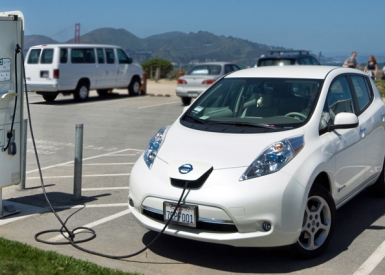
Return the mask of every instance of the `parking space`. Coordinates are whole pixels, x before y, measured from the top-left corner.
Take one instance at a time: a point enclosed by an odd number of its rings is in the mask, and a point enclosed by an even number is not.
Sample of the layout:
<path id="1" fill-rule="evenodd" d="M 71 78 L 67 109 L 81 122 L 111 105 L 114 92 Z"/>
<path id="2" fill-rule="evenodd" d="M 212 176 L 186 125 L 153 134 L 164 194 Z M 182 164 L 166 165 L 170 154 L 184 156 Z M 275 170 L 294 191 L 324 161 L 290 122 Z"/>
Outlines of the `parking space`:
<path id="1" fill-rule="evenodd" d="M 156 234 L 141 227 L 134 219 L 127 206 L 127 199 L 129 191 L 128 182 L 131 170 L 134 164 L 140 157 L 152 135 L 160 128 L 171 123 L 181 114 L 183 107 L 177 96 L 141 96 L 133 98 L 123 95 L 116 99 L 95 99 L 83 104 L 70 103 L 67 98 L 58 98 L 54 104 L 47 104 L 40 99 L 32 97 L 31 109 L 37 147 L 42 166 L 45 188 L 52 204 L 63 221 L 79 210 L 67 221 L 67 226 L 71 229 L 81 226 L 93 228 L 98 236 L 94 240 L 81 244 L 82 247 L 101 253 L 113 255 L 126 255 L 137 251 L 152 241 Z M 145 252 L 134 257 L 117 260 L 109 259 L 89 254 L 76 249 L 69 245 L 49 245 L 37 242 L 34 238 L 35 234 L 44 230 L 60 229 L 61 225 L 49 210 L 40 186 L 40 181 L 30 135 L 28 139 L 26 190 L 19 191 L 14 185 L 3 189 L 3 202 L 13 204 L 22 211 L 18 214 L 0 220 L 0 236 L 19 241 L 47 250 L 52 250 L 81 259 L 88 260 L 97 264 L 122 270 L 140 272 L 144 274 L 363 274 L 385 274 L 384 249 L 385 231 L 384 200 L 374 199 L 364 192 L 337 211 L 338 217 L 336 231 L 330 246 L 324 255 L 313 260 L 301 261 L 294 259 L 286 248 L 272 249 L 240 248 L 197 242 L 164 235 Z M 75 124 L 84 122 L 84 143 L 82 175 L 82 196 L 80 201 L 73 200 L 74 148 Z M 57 232 L 40 236 L 43 240 L 61 241 L 62 237 Z M 88 234 L 84 232 L 75 238 L 83 238 Z"/>

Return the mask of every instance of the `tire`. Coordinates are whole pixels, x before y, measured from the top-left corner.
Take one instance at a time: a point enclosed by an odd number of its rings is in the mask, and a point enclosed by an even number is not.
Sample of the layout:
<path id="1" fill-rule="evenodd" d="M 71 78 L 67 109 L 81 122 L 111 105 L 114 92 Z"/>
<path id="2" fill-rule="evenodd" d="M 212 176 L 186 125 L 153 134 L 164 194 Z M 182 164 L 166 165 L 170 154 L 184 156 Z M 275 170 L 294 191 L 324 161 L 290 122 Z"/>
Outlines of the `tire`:
<path id="1" fill-rule="evenodd" d="M 134 77 L 131 81 L 131 82 L 128 87 L 128 91 L 130 96 L 136 96 L 140 94 L 141 90 L 141 83 L 139 78 L 138 77 Z"/>
<path id="2" fill-rule="evenodd" d="M 183 97 L 181 98 L 183 105 L 189 106 L 187 105 L 190 105 L 191 101 L 191 98 L 189 97 Z"/>
<path id="3" fill-rule="evenodd" d="M 55 95 L 42 95 L 43 99 L 48 102 L 52 102 L 56 99 L 57 95 L 58 94 L 53 94 Z"/>
<path id="4" fill-rule="evenodd" d="M 97 90 L 98 95 L 101 96 L 106 96 L 108 93 L 108 89 L 100 89 L 102 90 Z"/>
<path id="5" fill-rule="evenodd" d="M 83 81 L 81 82 L 80 82 L 74 92 L 74 97 L 76 101 L 85 101 L 88 99 L 89 93 L 89 88 L 88 84 L 84 81 Z"/>
<path id="6" fill-rule="evenodd" d="M 385 198 L 385 176 L 384 169 L 385 163 L 384 161 L 383 166 L 379 177 L 374 184 L 368 187 L 368 190 L 371 195 L 377 197 Z"/>
<path id="7" fill-rule="evenodd" d="M 297 257 L 305 259 L 313 258 L 319 256 L 327 247 L 334 232 L 336 220 L 336 209 L 334 201 L 330 193 L 323 187 L 321 185 L 315 184 L 312 188 L 309 194 L 304 215 L 301 233 L 297 242 L 291 246 L 291 248 Z"/>

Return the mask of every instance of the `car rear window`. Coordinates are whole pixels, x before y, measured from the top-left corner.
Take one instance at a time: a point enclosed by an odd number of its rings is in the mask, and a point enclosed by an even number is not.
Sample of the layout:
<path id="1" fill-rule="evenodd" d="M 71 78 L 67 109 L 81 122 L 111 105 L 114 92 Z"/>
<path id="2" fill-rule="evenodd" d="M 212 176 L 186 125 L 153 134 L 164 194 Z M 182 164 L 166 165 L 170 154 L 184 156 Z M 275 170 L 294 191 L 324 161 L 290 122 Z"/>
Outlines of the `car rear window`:
<path id="1" fill-rule="evenodd" d="M 194 66 L 187 74 L 188 75 L 219 75 L 221 72 L 221 66 L 219 65 L 196 65 L 198 66 Z"/>
<path id="2" fill-rule="evenodd" d="M 27 62 L 29 64 L 38 64 L 41 51 L 41 49 L 32 49 L 30 52 Z"/>
<path id="3" fill-rule="evenodd" d="M 285 59 L 281 58 L 283 59 L 267 59 L 259 60 L 258 63 L 258 67 L 261 66 L 279 66 L 290 65 L 294 65 L 295 63 L 295 59 Z"/>

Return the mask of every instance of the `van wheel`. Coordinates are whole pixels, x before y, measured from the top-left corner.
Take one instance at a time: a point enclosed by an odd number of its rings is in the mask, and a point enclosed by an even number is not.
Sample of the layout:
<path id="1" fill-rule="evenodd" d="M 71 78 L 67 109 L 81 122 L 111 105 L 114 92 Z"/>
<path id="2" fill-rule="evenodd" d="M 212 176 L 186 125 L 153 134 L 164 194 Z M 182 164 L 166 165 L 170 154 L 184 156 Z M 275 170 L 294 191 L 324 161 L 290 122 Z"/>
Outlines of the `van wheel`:
<path id="1" fill-rule="evenodd" d="M 190 105 L 191 101 L 191 98 L 189 97 L 183 97 L 181 98 L 183 105 Z"/>
<path id="2" fill-rule="evenodd" d="M 141 86 L 140 79 L 138 77 L 134 77 L 128 87 L 128 91 L 130 96 L 135 96 L 139 95 L 141 90 Z"/>
<path id="3" fill-rule="evenodd" d="M 48 102 L 52 102 L 56 99 L 57 95 L 57 94 L 53 95 L 42 95 L 43 99 Z"/>
<path id="4" fill-rule="evenodd" d="M 374 184 L 370 186 L 367 188 L 369 192 L 372 196 L 385 198 L 385 175 L 384 171 L 385 163 L 383 163 L 382 171 L 381 172 L 379 177 Z"/>
<path id="5" fill-rule="evenodd" d="M 101 96 L 106 96 L 108 93 L 108 89 L 103 89 L 101 90 L 97 90 L 98 95 Z"/>
<path id="6" fill-rule="evenodd" d="M 308 197 L 303 220 L 302 229 L 298 241 L 291 246 L 292 249 L 297 256 L 301 258 L 313 258 L 321 254 L 326 248 L 334 232 L 336 220 L 336 209 L 334 201 L 330 193 L 321 185 L 315 184 L 311 190 Z"/>
<path id="7" fill-rule="evenodd" d="M 75 100 L 78 101 L 84 101 L 88 98 L 89 92 L 89 88 L 86 82 L 82 81 L 84 82 L 80 82 L 75 90 L 74 95 Z"/>

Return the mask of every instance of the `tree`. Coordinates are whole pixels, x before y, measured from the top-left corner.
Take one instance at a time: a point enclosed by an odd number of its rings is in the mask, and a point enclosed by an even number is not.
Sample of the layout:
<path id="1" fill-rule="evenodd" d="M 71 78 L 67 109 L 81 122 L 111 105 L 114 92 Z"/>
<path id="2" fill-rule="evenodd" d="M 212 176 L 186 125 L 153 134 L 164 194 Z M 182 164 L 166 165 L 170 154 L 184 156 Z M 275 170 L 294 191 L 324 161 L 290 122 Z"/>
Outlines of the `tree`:
<path id="1" fill-rule="evenodd" d="M 144 71 L 146 71 L 152 78 L 152 74 L 155 74 L 156 68 L 160 67 L 160 76 L 161 78 L 165 78 L 169 72 L 170 72 L 173 70 L 173 66 L 170 61 L 158 58 L 154 58 L 144 62 L 140 65 L 142 66 Z"/>

